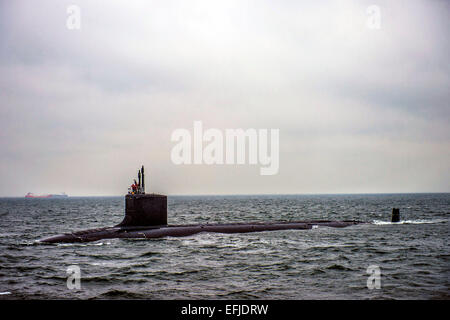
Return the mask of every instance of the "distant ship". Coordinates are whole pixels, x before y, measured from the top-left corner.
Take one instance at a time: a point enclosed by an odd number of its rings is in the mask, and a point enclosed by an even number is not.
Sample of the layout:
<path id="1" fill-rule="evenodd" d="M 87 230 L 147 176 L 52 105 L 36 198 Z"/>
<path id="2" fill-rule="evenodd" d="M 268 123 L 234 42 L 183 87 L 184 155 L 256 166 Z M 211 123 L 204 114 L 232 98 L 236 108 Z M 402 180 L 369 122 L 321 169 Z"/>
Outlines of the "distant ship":
<path id="1" fill-rule="evenodd" d="M 51 194 L 37 195 L 30 192 L 25 195 L 25 198 L 67 198 L 68 196 L 67 194 L 63 192 L 64 193 L 58 194 Z"/>

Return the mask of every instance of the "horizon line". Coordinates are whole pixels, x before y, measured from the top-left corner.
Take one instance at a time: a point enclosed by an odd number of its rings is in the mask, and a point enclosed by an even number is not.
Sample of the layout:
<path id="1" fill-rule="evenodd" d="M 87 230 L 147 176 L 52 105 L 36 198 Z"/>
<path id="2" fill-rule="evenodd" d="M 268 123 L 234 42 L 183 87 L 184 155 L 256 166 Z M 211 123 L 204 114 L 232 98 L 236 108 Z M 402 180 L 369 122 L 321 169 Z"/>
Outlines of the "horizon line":
<path id="1" fill-rule="evenodd" d="M 450 191 L 434 191 L 432 192 L 422 191 L 420 192 L 376 192 L 336 193 L 256 193 L 252 194 L 248 193 L 230 194 L 231 193 L 217 194 L 167 194 L 167 196 L 205 196 L 284 196 L 307 195 L 380 195 L 419 194 L 445 194 L 450 193 Z M 126 195 L 125 193 L 120 195 L 68 195 L 68 198 L 97 197 L 121 197 Z M 0 198 L 25 198 L 25 196 L 0 196 Z M 145 193 L 148 194 L 153 194 L 151 193 Z M 47 197 L 43 199 L 48 199 Z"/>

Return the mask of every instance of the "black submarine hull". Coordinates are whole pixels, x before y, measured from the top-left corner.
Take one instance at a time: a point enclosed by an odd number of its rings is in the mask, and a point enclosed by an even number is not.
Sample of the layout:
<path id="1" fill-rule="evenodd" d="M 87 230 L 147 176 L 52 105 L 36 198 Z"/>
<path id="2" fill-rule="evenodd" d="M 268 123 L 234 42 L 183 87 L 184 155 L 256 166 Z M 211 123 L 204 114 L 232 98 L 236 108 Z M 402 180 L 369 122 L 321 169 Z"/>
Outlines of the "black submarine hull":
<path id="1" fill-rule="evenodd" d="M 151 239 L 166 237 L 180 237 L 194 235 L 202 232 L 219 233 L 244 233 L 283 230 L 304 230 L 311 229 L 315 226 L 335 227 L 341 228 L 364 223 L 364 222 L 351 220 L 339 221 L 317 220 L 311 220 L 309 221 L 292 221 L 286 222 L 282 221 L 272 222 L 254 222 L 221 224 L 207 224 L 185 225 L 170 225 L 148 226 L 118 226 L 86 230 L 58 235 L 39 240 L 40 242 L 49 243 L 65 243 L 88 242 L 106 239 L 118 238 Z"/>
<path id="2" fill-rule="evenodd" d="M 125 195 L 125 216 L 122 222 L 116 226 L 80 231 L 58 235 L 40 240 L 40 242 L 49 243 L 59 243 L 90 242 L 104 239 L 121 238 L 152 239 L 166 237 L 179 237 L 188 236 L 203 232 L 222 233 L 241 233 L 296 229 L 300 230 L 311 229 L 315 226 L 340 227 L 345 227 L 357 224 L 364 223 L 359 221 L 339 221 L 319 220 L 297 221 L 250 222 L 233 223 L 221 224 L 202 224 L 180 225 L 169 225 L 167 222 L 167 196 L 158 194 L 153 194 L 138 193 Z M 143 168 L 141 171 L 142 183 L 144 179 Z"/>

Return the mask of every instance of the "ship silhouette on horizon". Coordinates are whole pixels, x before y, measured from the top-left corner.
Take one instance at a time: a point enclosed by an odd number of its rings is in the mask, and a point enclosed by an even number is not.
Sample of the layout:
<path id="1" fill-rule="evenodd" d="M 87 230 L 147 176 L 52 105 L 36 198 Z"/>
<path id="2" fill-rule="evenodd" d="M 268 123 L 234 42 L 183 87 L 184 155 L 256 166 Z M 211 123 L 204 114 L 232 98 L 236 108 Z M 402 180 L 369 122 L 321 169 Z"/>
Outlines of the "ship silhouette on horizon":
<path id="1" fill-rule="evenodd" d="M 66 198 L 69 196 L 64 192 L 63 192 L 60 194 L 45 194 L 39 195 L 29 192 L 25 195 L 25 198 Z"/>

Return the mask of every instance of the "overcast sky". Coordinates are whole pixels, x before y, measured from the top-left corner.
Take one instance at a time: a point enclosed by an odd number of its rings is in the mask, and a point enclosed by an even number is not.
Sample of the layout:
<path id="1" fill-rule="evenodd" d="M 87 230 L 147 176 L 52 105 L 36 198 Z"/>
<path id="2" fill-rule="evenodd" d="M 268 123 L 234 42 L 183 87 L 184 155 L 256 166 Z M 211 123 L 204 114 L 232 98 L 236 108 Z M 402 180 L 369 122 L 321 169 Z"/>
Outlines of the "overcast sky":
<path id="1" fill-rule="evenodd" d="M 26 192 L 53 193 L 64 191 L 70 195 L 123 195 L 142 163 L 148 172 L 147 191 L 170 194 L 365 193 L 412 192 L 450 192 L 449 21 L 449 1 L 312 1 L 306 4 L 301 1 L 37 1 L 0 1 L 0 196 L 23 196 Z M 278 175 L 260 176 L 260 165 L 174 165 L 170 157 L 172 147 L 171 134 L 177 127 L 192 130 L 195 119 L 202 121 L 204 128 L 280 129 L 280 165 Z M 81 9 L 81 29 L 67 29 L 67 7 L 73 3 Z M 367 26 L 369 4 L 380 8 L 380 29 L 374 29 Z"/>

